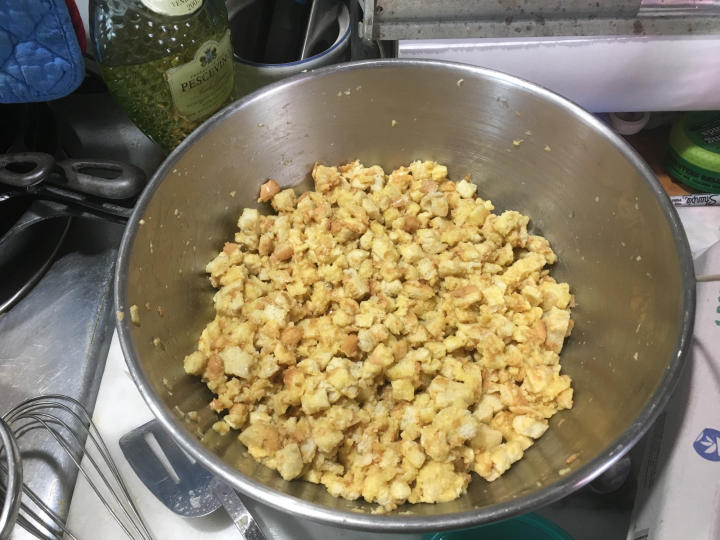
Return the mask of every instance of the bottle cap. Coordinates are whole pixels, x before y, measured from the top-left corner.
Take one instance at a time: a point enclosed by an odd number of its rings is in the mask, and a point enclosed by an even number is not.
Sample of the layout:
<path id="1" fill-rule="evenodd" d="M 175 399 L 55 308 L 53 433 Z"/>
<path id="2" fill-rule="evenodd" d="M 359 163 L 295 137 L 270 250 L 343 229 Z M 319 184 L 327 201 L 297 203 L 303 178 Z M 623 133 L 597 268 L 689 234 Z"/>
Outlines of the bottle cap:
<path id="1" fill-rule="evenodd" d="M 676 122 L 671 131 L 669 148 L 666 163 L 668 173 L 675 179 L 699 191 L 713 193 L 720 192 L 720 111 L 687 112 L 681 119 Z"/>

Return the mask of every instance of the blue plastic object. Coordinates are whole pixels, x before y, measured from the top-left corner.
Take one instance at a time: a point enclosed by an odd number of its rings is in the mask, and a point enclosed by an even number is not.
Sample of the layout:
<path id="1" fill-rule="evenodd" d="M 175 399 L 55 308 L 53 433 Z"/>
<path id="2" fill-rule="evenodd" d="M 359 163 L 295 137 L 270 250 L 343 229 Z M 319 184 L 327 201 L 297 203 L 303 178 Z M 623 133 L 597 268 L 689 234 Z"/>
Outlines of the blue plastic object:
<path id="1" fill-rule="evenodd" d="M 66 4 L 64 0 L 1 0 L 0 5 L 0 103 L 16 103 L 46 101 L 63 97 L 76 89 L 84 79 L 85 65 Z"/>
<path id="2" fill-rule="evenodd" d="M 548 520 L 536 514 L 530 513 L 506 520 L 492 523 L 473 528 L 453 531 L 448 531 L 425 535 L 422 540 L 574 540 L 567 532 Z"/>

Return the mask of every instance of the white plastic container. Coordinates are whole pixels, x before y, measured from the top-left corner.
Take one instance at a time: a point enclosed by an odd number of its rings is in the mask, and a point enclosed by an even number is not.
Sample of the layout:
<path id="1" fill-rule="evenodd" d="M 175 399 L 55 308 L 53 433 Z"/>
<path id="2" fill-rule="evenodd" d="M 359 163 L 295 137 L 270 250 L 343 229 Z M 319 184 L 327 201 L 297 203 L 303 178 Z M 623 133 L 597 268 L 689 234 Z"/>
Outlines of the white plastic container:
<path id="1" fill-rule="evenodd" d="M 524 78 L 553 90 L 575 101 L 592 112 L 667 111 L 710 110 L 720 109 L 720 93 L 716 90 L 720 77 L 720 35 L 684 36 L 601 37 L 573 37 L 415 40 L 400 41 L 398 56 L 404 58 L 425 58 L 462 62 L 494 69 Z"/>

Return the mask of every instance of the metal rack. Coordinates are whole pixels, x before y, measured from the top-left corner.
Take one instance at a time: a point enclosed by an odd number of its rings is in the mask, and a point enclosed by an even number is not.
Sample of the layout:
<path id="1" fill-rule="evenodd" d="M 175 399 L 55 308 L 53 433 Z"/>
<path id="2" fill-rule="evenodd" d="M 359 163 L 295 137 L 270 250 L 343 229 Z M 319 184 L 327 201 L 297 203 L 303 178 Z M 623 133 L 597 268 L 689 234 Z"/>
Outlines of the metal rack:
<path id="1" fill-rule="evenodd" d="M 720 1 L 711 0 L 445 0 L 438 2 L 423 0 L 357 0 L 363 13 L 359 26 L 359 35 L 367 41 L 389 40 L 456 38 L 488 38 L 562 36 L 618 36 L 720 34 Z"/>

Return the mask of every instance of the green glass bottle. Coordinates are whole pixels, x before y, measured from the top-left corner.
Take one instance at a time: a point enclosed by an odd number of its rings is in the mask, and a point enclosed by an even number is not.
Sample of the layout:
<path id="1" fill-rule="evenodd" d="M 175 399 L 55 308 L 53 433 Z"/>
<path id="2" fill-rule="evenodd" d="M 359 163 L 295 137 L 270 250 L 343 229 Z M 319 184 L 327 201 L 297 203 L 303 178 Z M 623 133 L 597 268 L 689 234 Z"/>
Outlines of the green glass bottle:
<path id="1" fill-rule="evenodd" d="M 96 53 L 107 86 L 133 122 L 145 133 L 167 150 L 174 149 L 195 127 L 232 100 L 233 80 L 233 63 L 227 12 L 224 0 L 91 0 L 92 35 Z"/>

